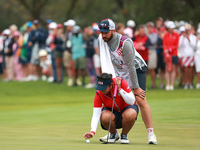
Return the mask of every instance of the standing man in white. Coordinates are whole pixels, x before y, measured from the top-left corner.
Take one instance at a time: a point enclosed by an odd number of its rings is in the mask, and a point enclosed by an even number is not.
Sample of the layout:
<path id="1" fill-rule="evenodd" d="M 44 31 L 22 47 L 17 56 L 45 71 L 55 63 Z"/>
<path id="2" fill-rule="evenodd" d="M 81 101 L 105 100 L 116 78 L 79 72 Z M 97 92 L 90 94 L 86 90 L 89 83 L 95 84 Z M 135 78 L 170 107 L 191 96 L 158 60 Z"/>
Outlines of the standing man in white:
<path id="1" fill-rule="evenodd" d="M 147 103 L 145 91 L 146 87 L 146 74 L 147 68 L 146 64 L 142 58 L 136 51 L 133 45 L 133 44 L 132 40 L 115 32 L 115 25 L 113 21 L 109 19 L 105 19 L 107 20 L 104 20 L 100 23 L 99 28 L 101 33 L 99 36 L 99 48 L 100 52 L 101 68 L 103 73 L 110 73 L 114 76 L 113 77 L 117 76 L 122 78 L 126 80 L 126 81 L 133 90 L 136 98 L 137 104 L 140 106 L 142 118 L 147 129 L 148 135 L 148 144 L 157 144 L 157 141 L 153 128 L 152 113 L 149 104 Z M 107 138 L 107 134 L 105 137 L 100 138 L 100 142 L 101 141 L 105 142 Z"/>

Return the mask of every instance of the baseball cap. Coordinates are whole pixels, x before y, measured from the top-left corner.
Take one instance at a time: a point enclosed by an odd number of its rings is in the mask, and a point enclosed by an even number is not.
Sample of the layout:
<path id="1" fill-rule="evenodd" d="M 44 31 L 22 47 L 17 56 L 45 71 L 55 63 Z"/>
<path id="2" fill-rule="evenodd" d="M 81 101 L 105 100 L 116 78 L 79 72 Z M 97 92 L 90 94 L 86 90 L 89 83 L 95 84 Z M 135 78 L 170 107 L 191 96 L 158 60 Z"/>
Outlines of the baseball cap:
<path id="1" fill-rule="evenodd" d="M 28 23 L 27 21 L 27 26 L 28 28 L 32 27 L 33 23 L 29 21 Z"/>
<path id="2" fill-rule="evenodd" d="M 11 33 L 9 29 L 5 29 L 2 33 L 4 35 L 10 35 L 10 33 Z"/>
<path id="3" fill-rule="evenodd" d="M 166 23 L 166 27 L 172 29 L 174 29 L 176 27 L 174 22 L 173 21 L 169 21 Z"/>
<path id="4" fill-rule="evenodd" d="M 51 22 L 49 25 L 50 30 L 51 29 L 53 29 L 57 28 L 57 23 L 55 22 Z"/>
<path id="5" fill-rule="evenodd" d="M 113 82 L 112 79 L 108 80 L 104 80 L 100 78 L 98 78 L 97 83 L 96 90 L 105 91 L 109 85 Z"/>
<path id="6" fill-rule="evenodd" d="M 39 54 L 39 57 L 47 56 L 48 54 L 46 50 L 44 49 L 42 49 L 40 50 L 38 56 Z"/>
<path id="7" fill-rule="evenodd" d="M 19 37 L 20 36 L 20 32 L 19 31 L 16 31 L 13 33 L 13 37 Z"/>
<path id="8" fill-rule="evenodd" d="M 135 27 L 136 26 L 135 21 L 131 20 L 128 20 L 127 22 L 127 26 L 130 27 Z"/>
<path id="9" fill-rule="evenodd" d="M 80 26 L 74 26 L 73 31 L 73 33 L 78 33 L 80 29 Z"/>
<path id="10" fill-rule="evenodd" d="M 46 23 L 49 23 L 54 22 L 50 19 L 46 20 Z"/>
<path id="11" fill-rule="evenodd" d="M 39 20 L 36 19 L 32 22 L 35 24 L 39 24 L 40 23 Z"/>
<path id="12" fill-rule="evenodd" d="M 69 21 L 64 22 L 64 26 L 75 26 L 76 24 L 76 22 L 72 19 L 67 20 Z"/>
<path id="13" fill-rule="evenodd" d="M 61 24 L 57 24 L 57 28 L 63 28 L 63 25 Z"/>
<path id="14" fill-rule="evenodd" d="M 181 26 L 179 29 L 180 32 L 185 32 L 185 26 Z"/>
<path id="15" fill-rule="evenodd" d="M 115 26 L 114 22 L 110 19 L 106 19 L 108 20 L 104 20 L 99 24 L 99 28 L 100 30 L 98 31 L 106 33 L 112 30 L 115 30 Z"/>

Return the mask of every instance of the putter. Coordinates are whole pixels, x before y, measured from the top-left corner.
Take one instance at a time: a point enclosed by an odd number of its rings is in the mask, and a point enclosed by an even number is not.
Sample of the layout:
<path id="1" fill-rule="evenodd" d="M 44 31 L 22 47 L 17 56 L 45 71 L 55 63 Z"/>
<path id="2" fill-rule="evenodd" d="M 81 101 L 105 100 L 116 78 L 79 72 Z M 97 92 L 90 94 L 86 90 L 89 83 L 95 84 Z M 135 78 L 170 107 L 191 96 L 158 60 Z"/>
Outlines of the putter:
<path id="1" fill-rule="evenodd" d="M 116 89 L 114 89 L 113 102 L 112 107 L 110 120 L 109 125 L 107 137 L 107 142 L 102 143 L 104 144 L 108 144 L 108 141 L 110 129 L 111 125 L 112 117 L 114 106 L 116 96 L 117 92 L 117 86 L 116 84 L 114 88 Z"/>

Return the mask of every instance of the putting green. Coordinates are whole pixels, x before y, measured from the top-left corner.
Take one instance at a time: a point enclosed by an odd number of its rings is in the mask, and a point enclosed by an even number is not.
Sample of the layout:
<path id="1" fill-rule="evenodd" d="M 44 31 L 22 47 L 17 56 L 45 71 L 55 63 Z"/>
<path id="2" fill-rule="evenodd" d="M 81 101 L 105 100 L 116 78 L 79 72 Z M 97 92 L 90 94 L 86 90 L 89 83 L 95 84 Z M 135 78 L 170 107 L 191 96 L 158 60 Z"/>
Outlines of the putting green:
<path id="1" fill-rule="evenodd" d="M 22 83 L 16 82 L 0 83 L 0 149 L 3 150 L 64 150 L 68 149 L 72 150 L 81 149 L 120 149 L 137 149 L 141 150 L 145 149 L 152 150 L 198 150 L 200 146 L 200 90 L 184 90 L 176 89 L 175 91 L 155 90 L 147 90 L 147 98 L 153 113 L 154 128 L 158 141 L 158 145 L 147 145 L 147 133 L 141 118 L 141 114 L 139 114 L 138 119 L 129 134 L 130 145 L 122 145 L 118 143 L 114 144 L 100 144 L 99 137 L 103 136 L 108 133 L 99 127 L 95 136 L 88 145 L 83 137 L 84 133 L 90 131 L 90 122 L 92 115 L 92 107 L 95 90 L 93 89 L 88 90 L 81 87 L 73 88 L 66 87 L 66 84 L 50 84 L 40 81 L 38 82 Z"/>

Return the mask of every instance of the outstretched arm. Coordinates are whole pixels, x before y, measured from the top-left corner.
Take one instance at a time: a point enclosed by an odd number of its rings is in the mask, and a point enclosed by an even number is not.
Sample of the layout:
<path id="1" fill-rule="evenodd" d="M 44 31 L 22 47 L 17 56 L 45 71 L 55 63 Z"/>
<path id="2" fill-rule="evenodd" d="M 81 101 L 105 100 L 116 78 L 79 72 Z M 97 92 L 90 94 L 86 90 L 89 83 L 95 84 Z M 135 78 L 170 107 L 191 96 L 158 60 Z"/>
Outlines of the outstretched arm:
<path id="1" fill-rule="evenodd" d="M 95 108 L 94 106 L 93 110 L 93 114 L 91 122 L 91 132 L 87 133 L 85 133 L 84 138 L 86 138 L 86 139 L 94 137 L 96 131 L 98 126 L 99 121 L 101 114 L 101 108 Z"/>

